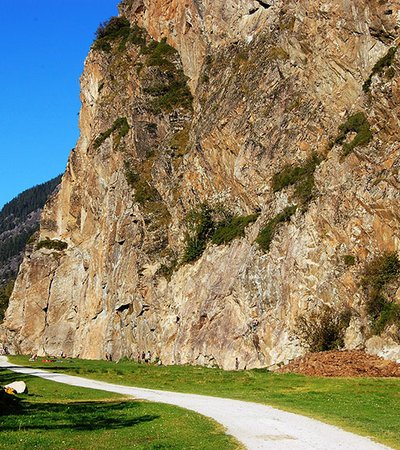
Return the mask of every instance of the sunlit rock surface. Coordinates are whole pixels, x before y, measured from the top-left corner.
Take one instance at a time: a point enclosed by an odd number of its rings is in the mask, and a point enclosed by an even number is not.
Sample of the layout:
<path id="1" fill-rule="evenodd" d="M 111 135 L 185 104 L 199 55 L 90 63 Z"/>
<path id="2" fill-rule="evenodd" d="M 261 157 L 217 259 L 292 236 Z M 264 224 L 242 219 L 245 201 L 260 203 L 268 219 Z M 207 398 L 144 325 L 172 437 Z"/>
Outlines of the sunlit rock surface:
<path id="1" fill-rule="evenodd" d="M 362 90 L 376 63 L 398 44 L 400 18 L 398 3 L 361 0 L 310 1 L 126 0 L 120 6 L 120 13 L 139 26 L 157 41 L 164 39 L 179 52 L 168 56 L 169 68 L 149 64 L 149 57 L 138 44 L 113 42 L 110 51 L 92 50 L 87 57 L 81 83 L 80 137 L 64 175 L 60 192 L 48 203 L 42 215 L 40 238 L 63 241 L 69 246 L 64 250 L 41 248 L 25 254 L 5 322 L 7 340 L 12 351 L 72 355 L 84 358 L 133 357 L 148 349 L 166 364 L 199 364 L 234 369 L 236 356 L 241 367 L 272 367 L 307 352 L 307 345 L 299 338 L 298 319 L 312 317 L 327 304 L 334 312 L 350 308 L 352 316 L 344 339 L 347 348 L 362 348 L 388 358 L 399 358 L 399 329 L 387 326 L 375 339 L 365 305 L 366 293 L 361 282 L 365 265 L 379 255 L 400 250 L 400 147 L 400 51 L 395 54 L 392 63 L 373 76 L 368 91 Z M 224 208 L 239 216 L 260 213 L 258 219 L 247 227 L 244 235 L 223 246 L 209 243 L 199 260 L 179 265 L 185 250 L 188 212 L 203 203 Z M 316 152 L 321 162 L 315 169 L 312 196 L 301 200 L 294 184 L 274 192 L 273 177 L 288 165 L 301 166 Z M 345 155 L 342 143 L 335 143 L 341 125 L 355 113 L 363 112 L 372 132 L 372 139 Z M 185 72 L 193 98 L 193 107 L 178 101 L 166 108 L 157 104 L 156 89 L 168 80 L 168 71 L 181 78 Z M 295 213 L 277 228 L 268 251 L 264 252 L 256 241 L 258 232 L 289 205 L 299 205 Z M 118 127 L 104 139 L 98 139 L 120 119 L 125 118 L 130 130 Z M 400 303 L 400 287 L 395 283 L 389 288 L 390 300 Z M 130 170 L 140 177 L 140 185 L 128 181 Z M 151 198 L 140 198 L 138 191 L 146 191 Z M 347 133 L 345 144 L 357 133 Z"/>

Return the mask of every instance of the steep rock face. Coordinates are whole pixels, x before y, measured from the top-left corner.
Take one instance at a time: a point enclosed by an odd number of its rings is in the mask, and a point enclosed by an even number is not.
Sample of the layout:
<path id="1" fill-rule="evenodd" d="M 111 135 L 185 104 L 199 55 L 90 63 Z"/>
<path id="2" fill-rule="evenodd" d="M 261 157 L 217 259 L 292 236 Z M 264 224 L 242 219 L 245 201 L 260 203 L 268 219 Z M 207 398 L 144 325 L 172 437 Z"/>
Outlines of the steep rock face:
<path id="1" fill-rule="evenodd" d="M 149 349 L 165 363 L 193 363 L 233 368 L 237 356 L 241 367 L 271 366 L 304 353 L 307 348 L 299 330 L 299 318 L 318 322 L 318 311 L 351 311 L 344 342 L 348 348 L 363 347 L 394 359 L 399 358 L 399 326 L 389 320 L 382 329 L 373 326 L 368 309 L 368 291 L 362 281 L 365 268 L 381 254 L 399 252 L 399 158 L 400 52 L 389 51 L 396 48 L 400 17 L 397 3 L 373 1 L 235 1 L 125 0 L 119 10 L 131 23 L 130 39 L 113 40 L 109 47 L 93 49 L 88 56 L 82 78 L 81 138 L 71 157 L 59 194 L 48 203 L 42 216 L 40 238 L 66 242 L 68 248 L 39 248 L 27 254 L 21 268 L 6 319 L 7 339 L 15 351 L 59 353 L 91 358 L 134 356 Z M 187 213 L 207 204 L 213 216 L 258 214 L 245 229 L 244 235 L 222 246 L 209 241 L 203 254 L 184 265 L 191 229 Z M 385 294 L 394 305 L 400 303 L 400 290 L 395 276 L 385 288 Z M 272 241 L 262 248 L 256 240 L 260 230 L 278 223 Z M 297 180 L 278 183 L 277 174 L 299 167 Z M 180 53 L 176 53 L 162 41 L 157 45 L 150 37 L 158 41 L 164 38 Z M 354 136 L 361 145 L 350 144 Z"/>

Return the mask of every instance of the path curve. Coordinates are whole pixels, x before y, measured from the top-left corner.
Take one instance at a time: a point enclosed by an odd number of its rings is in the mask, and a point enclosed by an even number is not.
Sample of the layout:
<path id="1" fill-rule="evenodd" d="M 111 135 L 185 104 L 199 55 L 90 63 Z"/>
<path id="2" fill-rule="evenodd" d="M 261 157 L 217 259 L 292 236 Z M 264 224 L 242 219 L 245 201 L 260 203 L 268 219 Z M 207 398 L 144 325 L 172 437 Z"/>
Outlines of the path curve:
<path id="1" fill-rule="evenodd" d="M 37 376 L 47 380 L 71 385 L 122 394 L 154 402 L 166 403 L 189 409 L 211 418 L 223 425 L 228 433 L 245 445 L 250 450 L 385 450 L 390 448 L 376 443 L 367 438 L 358 436 L 340 429 L 300 415 L 286 412 L 267 406 L 255 403 L 193 394 L 187 394 L 118 385 L 79 377 L 49 372 L 37 369 L 18 366 L 9 362 L 6 357 L 0 357 L 0 367 L 31 376 Z"/>

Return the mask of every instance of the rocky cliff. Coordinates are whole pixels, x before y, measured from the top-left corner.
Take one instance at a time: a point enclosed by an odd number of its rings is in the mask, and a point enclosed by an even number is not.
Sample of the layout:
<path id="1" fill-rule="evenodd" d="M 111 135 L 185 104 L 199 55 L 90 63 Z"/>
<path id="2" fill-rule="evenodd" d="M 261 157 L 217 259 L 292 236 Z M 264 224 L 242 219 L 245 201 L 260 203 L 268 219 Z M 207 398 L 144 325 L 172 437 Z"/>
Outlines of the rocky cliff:
<path id="1" fill-rule="evenodd" d="M 200 364 L 233 369 L 236 356 L 241 367 L 270 367 L 298 356 L 311 348 L 358 347 L 394 359 L 399 358 L 400 290 L 399 234 L 400 178 L 400 54 L 397 50 L 400 21 L 399 3 L 374 0 L 295 1 L 227 0 L 124 0 L 120 5 L 120 16 L 101 28 L 88 56 L 81 82 L 80 136 L 57 196 L 51 199 L 42 214 L 39 243 L 25 256 L 6 317 L 6 339 L 14 351 L 70 354 L 86 358 L 103 358 L 107 352 L 118 358 L 149 350 L 167 364 Z"/>

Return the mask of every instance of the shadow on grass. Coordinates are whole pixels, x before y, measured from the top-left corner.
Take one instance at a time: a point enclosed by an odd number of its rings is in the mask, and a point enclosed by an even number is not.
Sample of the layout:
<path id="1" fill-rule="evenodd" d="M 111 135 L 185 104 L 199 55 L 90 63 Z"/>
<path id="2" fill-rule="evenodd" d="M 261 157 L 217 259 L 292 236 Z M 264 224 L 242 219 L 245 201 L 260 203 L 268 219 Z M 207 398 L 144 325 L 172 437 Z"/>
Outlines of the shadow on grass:
<path id="1" fill-rule="evenodd" d="M 80 431 L 85 431 L 117 429 L 134 426 L 143 423 L 153 421 L 161 417 L 159 415 L 141 414 L 143 407 L 141 403 L 133 401 L 115 401 L 111 402 L 97 401 L 68 401 L 56 403 L 47 400 L 47 395 L 29 394 L 14 396 L 0 394 L 0 403 L 1 431 L 9 431 L 18 430 L 22 428 L 26 430 L 60 430 L 64 429 Z M 24 374 L 12 373 L 5 370 L 0 370 L 0 387 L 14 381 L 25 380 L 29 388 L 32 378 Z M 29 401 L 36 399 L 40 398 L 41 402 Z"/>
<path id="2" fill-rule="evenodd" d="M 19 406 L 18 411 L 14 410 L 2 416 L 2 420 L 1 431 L 11 431 L 23 428 L 25 430 L 60 430 L 65 429 L 79 431 L 86 431 L 118 429 L 134 426 L 143 423 L 153 421 L 161 417 L 157 415 L 140 415 L 140 405 L 136 402 L 97 402 L 51 403 L 32 403 L 28 401 L 22 401 Z"/>

